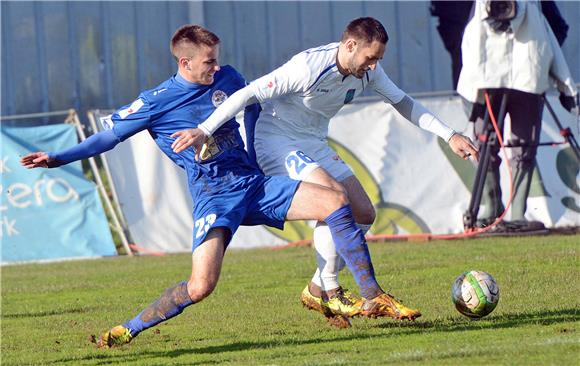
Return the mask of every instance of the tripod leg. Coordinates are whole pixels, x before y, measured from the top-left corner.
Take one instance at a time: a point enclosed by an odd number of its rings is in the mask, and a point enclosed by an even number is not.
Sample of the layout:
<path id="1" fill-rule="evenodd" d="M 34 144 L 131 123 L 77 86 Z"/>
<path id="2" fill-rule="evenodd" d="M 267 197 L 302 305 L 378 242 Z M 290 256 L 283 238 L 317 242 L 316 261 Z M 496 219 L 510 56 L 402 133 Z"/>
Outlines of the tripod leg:
<path id="1" fill-rule="evenodd" d="M 475 227 L 476 222 L 483 193 L 490 160 L 491 147 L 497 143 L 497 139 L 494 128 L 490 122 L 491 117 L 487 108 L 486 109 L 482 131 L 484 136 L 480 146 L 480 161 L 478 165 L 469 206 L 463 218 L 465 229 L 471 229 Z M 500 109 L 497 120 L 499 132 L 503 130 L 503 123 L 506 114 L 508 97 L 508 93 L 504 91 L 502 94 Z M 500 195 L 499 200 L 502 200 Z"/>
<path id="2" fill-rule="evenodd" d="M 557 116 L 545 95 L 543 97 L 546 106 L 554 121 L 565 138 L 571 147 L 577 158 L 580 162 L 580 147 L 577 141 L 569 128 L 565 129 L 563 127 Z"/>
<path id="3" fill-rule="evenodd" d="M 464 229 L 470 229 L 474 227 L 477 217 L 481 200 L 483 189 L 485 182 L 485 175 L 489 162 L 489 148 L 488 143 L 491 131 L 491 130 L 487 128 L 489 125 L 489 112 L 486 110 L 483 121 L 483 128 L 484 134 L 482 134 L 483 138 L 480 142 L 480 161 L 477 167 L 476 174 L 472 190 L 469 206 L 463 217 L 464 225 Z M 479 139 L 479 136 L 475 137 Z"/>

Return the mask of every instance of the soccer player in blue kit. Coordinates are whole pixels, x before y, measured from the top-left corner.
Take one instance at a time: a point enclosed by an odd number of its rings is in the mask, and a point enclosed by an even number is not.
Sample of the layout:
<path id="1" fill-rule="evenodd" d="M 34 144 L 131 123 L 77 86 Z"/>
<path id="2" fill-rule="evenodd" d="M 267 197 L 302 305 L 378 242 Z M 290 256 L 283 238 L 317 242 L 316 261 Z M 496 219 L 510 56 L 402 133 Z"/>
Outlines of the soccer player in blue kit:
<path id="1" fill-rule="evenodd" d="M 81 143 L 63 151 L 54 153 L 38 152 L 28 154 L 21 159 L 21 164 L 27 168 L 53 168 L 110 150 L 120 142 L 143 130 L 147 130 L 162 151 L 187 173 L 189 187 L 194 204 L 193 215 L 195 224 L 193 234 L 192 272 L 188 280 L 166 290 L 161 297 L 132 319 L 105 332 L 97 342 L 99 347 L 112 347 L 128 343 L 142 331 L 179 314 L 187 307 L 202 300 L 212 292 L 217 284 L 225 250 L 232 236 L 240 225 L 266 225 L 282 228 L 285 220 L 317 220 L 326 222 L 331 229 L 339 252 L 345 259 L 364 297 L 369 299 L 369 310 L 379 316 L 396 312 L 399 319 L 414 319 L 421 314 L 398 304 L 388 304 L 373 300 L 385 295 L 376 280 L 364 236 L 354 223 L 346 195 L 341 191 L 281 176 L 275 177 L 264 176 L 254 161 L 249 158 L 238 130 L 239 126 L 234 118 L 229 119 L 197 151 L 192 148 L 176 151 L 176 141 L 187 140 L 187 133 L 208 118 L 227 97 L 246 85 L 242 76 L 230 66 L 219 67 L 218 61 L 220 40 L 215 34 L 197 25 L 187 25 L 178 29 L 171 40 L 171 51 L 178 63 L 178 72 L 156 88 L 142 93 L 133 103 L 118 110 L 112 116 L 113 127 L 90 137 Z M 252 118 L 256 106 L 250 106 L 250 110 L 246 110 L 246 118 Z"/>

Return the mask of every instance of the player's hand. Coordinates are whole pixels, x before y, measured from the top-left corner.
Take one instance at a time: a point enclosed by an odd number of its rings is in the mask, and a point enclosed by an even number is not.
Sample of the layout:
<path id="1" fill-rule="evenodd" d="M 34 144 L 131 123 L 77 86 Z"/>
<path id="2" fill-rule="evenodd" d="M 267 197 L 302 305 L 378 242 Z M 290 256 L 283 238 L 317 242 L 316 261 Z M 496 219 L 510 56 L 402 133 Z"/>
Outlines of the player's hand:
<path id="1" fill-rule="evenodd" d="M 58 166 L 54 160 L 49 157 L 47 153 L 43 152 L 36 152 L 25 155 L 21 158 L 20 162 L 22 166 L 28 169 L 37 168 L 50 168 Z"/>
<path id="2" fill-rule="evenodd" d="M 449 145 L 453 152 L 463 159 L 468 160 L 472 156 L 477 163 L 479 160 L 479 152 L 478 150 L 469 138 L 458 133 L 456 133 L 451 137 L 449 141 Z"/>
<path id="3" fill-rule="evenodd" d="M 195 151 L 195 156 L 196 160 L 199 160 L 199 154 L 203 145 L 206 141 L 207 137 L 202 130 L 196 128 L 192 129 L 188 129 L 179 131 L 172 134 L 171 137 L 177 139 L 172 143 L 171 147 L 175 153 L 179 153 L 185 150 L 190 147 L 193 147 Z"/>

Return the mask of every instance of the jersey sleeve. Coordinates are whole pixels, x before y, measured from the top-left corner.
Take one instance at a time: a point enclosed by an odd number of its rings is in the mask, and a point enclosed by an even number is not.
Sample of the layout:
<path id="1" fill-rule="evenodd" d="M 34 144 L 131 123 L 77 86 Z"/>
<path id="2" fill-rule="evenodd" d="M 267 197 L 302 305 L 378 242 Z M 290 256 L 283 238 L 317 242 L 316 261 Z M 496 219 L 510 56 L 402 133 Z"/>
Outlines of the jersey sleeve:
<path id="1" fill-rule="evenodd" d="M 75 161 L 91 157 L 110 150 L 112 149 L 120 142 L 117 136 L 109 129 L 92 135 L 80 143 L 72 147 L 65 150 L 48 154 L 53 161 L 51 162 L 49 167 L 57 167 Z"/>
<path id="2" fill-rule="evenodd" d="M 302 53 L 295 56 L 285 64 L 270 73 L 255 80 L 249 85 L 258 100 L 261 103 L 269 99 L 275 98 L 286 94 L 303 92 L 307 89 L 310 82 L 311 72 Z"/>
<path id="3" fill-rule="evenodd" d="M 151 110 L 150 103 L 144 95 L 140 95 L 134 102 L 121 108 L 114 113 L 111 118 L 113 125 L 112 130 L 121 142 L 135 134 L 150 127 L 151 119 Z"/>
<path id="4" fill-rule="evenodd" d="M 405 97 L 406 93 L 396 86 L 385 73 L 381 65 L 378 62 L 376 68 L 372 74 L 371 79 L 369 82 L 369 86 L 389 104 L 397 104 Z"/>

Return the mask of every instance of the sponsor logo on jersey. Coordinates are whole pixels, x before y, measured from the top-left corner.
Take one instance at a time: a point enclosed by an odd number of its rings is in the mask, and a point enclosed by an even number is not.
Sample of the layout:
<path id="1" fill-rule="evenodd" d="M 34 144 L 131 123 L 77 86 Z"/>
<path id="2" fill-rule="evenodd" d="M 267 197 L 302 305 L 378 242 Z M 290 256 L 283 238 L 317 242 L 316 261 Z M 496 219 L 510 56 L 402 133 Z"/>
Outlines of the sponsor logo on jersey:
<path id="1" fill-rule="evenodd" d="M 315 90 L 318 92 L 327 93 L 331 90 L 323 88 L 319 88 Z"/>
<path id="2" fill-rule="evenodd" d="M 210 136 L 207 140 L 202 146 L 202 148 L 200 152 L 200 157 L 202 161 L 204 161 L 216 156 L 219 155 L 220 151 L 219 147 L 213 137 L 214 136 Z"/>
<path id="3" fill-rule="evenodd" d="M 271 81 L 269 81 L 267 85 L 268 88 L 272 88 L 274 85 L 275 84 Z"/>
<path id="4" fill-rule="evenodd" d="M 223 103 L 228 97 L 226 93 L 220 90 L 215 90 L 212 96 L 212 104 L 216 107 L 217 107 Z"/>
<path id="5" fill-rule="evenodd" d="M 228 131 L 228 132 L 220 134 L 213 135 L 209 137 L 205 143 L 204 143 L 200 152 L 200 157 L 202 161 L 215 158 L 227 150 L 233 149 L 239 146 L 239 144 L 235 134 L 233 131 Z"/>
<path id="6" fill-rule="evenodd" d="M 123 119 L 124 119 L 131 114 L 137 112 L 144 104 L 144 103 L 141 99 L 137 99 L 127 108 L 119 111 L 118 113 L 122 120 Z"/>
<path id="7" fill-rule="evenodd" d="M 153 94 L 155 96 L 156 96 L 161 93 L 167 90 L 167 88 L 162 88 L 162 89 L 154 91 Z"/>

